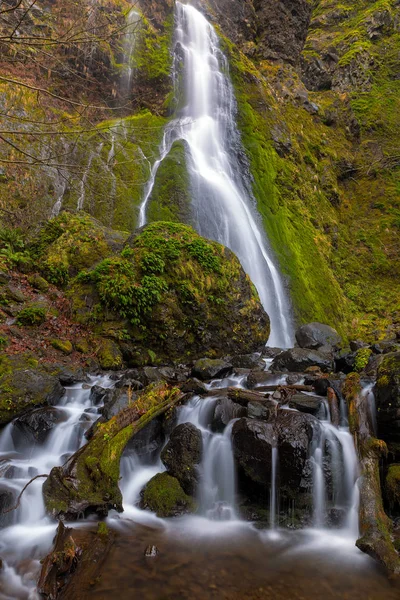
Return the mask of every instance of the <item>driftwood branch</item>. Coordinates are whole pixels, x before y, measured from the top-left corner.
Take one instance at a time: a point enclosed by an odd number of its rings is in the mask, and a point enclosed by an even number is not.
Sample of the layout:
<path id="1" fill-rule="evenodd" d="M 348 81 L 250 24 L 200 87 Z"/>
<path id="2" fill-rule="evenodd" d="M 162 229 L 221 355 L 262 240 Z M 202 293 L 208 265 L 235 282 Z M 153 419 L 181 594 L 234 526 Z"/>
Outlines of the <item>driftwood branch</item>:
<path id="1" fill-rule="evenodd" d="M 49 474 L 39 474 L 41 475 L 37 475 L 34 477 L 24 486 L 17 499 L 17 503 L 14 506 L 7 509 L 1 512 L 0 514 L 3 515 L 13 511 L 19 508 L 21 499 L 23 494 L 29 485 L 34 481 L 39 478 L 47 478 Z"/>

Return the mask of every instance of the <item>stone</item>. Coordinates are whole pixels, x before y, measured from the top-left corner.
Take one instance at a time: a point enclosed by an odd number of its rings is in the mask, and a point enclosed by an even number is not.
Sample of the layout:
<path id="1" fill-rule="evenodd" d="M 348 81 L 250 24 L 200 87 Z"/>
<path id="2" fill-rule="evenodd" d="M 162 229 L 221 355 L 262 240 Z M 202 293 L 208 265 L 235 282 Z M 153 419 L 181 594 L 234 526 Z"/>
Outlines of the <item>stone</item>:
<path id="1" fill-rule="evenodd" d="M 231 420 L 238 418 L 244 417 L 247 413 L 246 408 L 234 402 L 228 398 L 220 398 L 216 403 L 211 427 L 213 431 L 218 432 L 222 432 Z"/>
<path id="2" fill-rule="evenodd" d="M 68 340 L 54 339 L 51 341 L 51 345 L 57 350 L 67 355 L 71 354 L 73 352 L 73 348 L 72 343 Z"/>
<path id="3" fill-rule="evenodd" d="M 288 404 L 290 408 L 294 408 L 301 412 L 314 415 L 323 417 L 325 413 L 323 399 L 318 396 L 313 396 L 299 393 L 292 396 Z"/>
<path id="4" fill-rule="evenodd" d="M 268 404 L 259 402 L 249 402 L 247 406 L 247 417 L 251 419 L 269 420 L 271 413 L 272 408 L 273 414 L 276 413 L 276 403 L 272 402 Z"/>
<path id="5" fill-rule="evenodd" d="M 112 389 L 110 389 L 104 388 L 98 385 L 94 385 L 91 389 L 89 398 L 90 398 L 91 403 L 95 405 L 98 405 L 103 402 L 104 397 L 108 394 L 112 393 Z"/>
<path id="6" fill-rule="evenodd" d="M 12 508 L 16 500 L 15 491 L 11 489 L 4 485 L 0 485 L 0 526 L 4 527 L 10 524 L 13 520 L 13 516 L 12 512 L 5 512 Z"/>
<path id="7" fill-rule="evenodd" d="M 69 367 L 62 367 L 62 371 L 59 375 L 59 379 L 60 383 L 64 386 L 70 386 L 79 383 L 88 383 L 89 379 L 86 373 L 81 367 L 76 367 L 73 366 Z"/>
<path id="8" fill-rule="evenodd" d="M 122 368 L 123 362 L 122 354 L 117 344 L 113 340 L 109 339 L 101 339 L 99 342 L 99 346 L 97 352 L 97 356 L 101 368 L 107 370 L 117 370 Z"/>
<path id="9" fill-rule="evenodd" d="M 238 355 L 234 355 L 230 357 L 229 361 L 235 369 L 236 368 L 262 369 L 266 366 L 259 353 L 251 353 L 253 354 Z"/>
<path id="10" fill-rule="evenodd" d="M 333 368 L 333 355 L 317 350 L 302 348 L 293 348 L 283 352 L 274 359 L 271 367 L 271 371 L 285 371 L 304 372 L 308 367 L 317 366 L 322 372 L 330 372 Z"/>
<path id="11" fill-rule="evenodd" d="M 208 381 L 215 378 L 221 378 L 228 375 L 232 372 L 233 368 L 231 363 L 222 359 L 216 359 L 202 358 L 195 362 L 191 373 L 192 377 L 197 378 L 203 381 Z"/>
<path id="12" fill-rule="evenodd" d="M 295 334 L 296 340 L 300 348 L 314 349 L 318 349 L 325 346 L 330 347 L 334 347 L 341 343 L 341 339 L 336 330 L 329 326 L 315 322 L 304 325 L 297 329 Z"/>
<path id="13" fill-rule="evenodd" d="M 355 370 L 356 352 L 351 352 L 343 351 L 335 356 L 335 372 L 341 372 L 345 374 L 349 374 Z"/>
<path id="14" fill-rule="evenodd" d="M 9 300 L 19 303 L 21 303 L 25 302 L 26 298 L 22 291 L 18 288 L 15 286 L 11 284 L 7 284 L 3 289 L 2 291 Z"/>
<path id="15" fill-rule="evenodd" d="M 160 418 L 156 418 L 151 421 L 141 430 L 133 436 L 131 438 L 127 443 L 125 453 L 133 453 L 137 456 L 145 456 L 148 458 L 156 457 L 163 446 L 165 442 L 165 434 L 163 426 L 163 420 Z"/>
<path id="16" fill-rule="evenodd" d="M 28 280 L 31 286 L 37 290 L 41 291 L 42 292 L 47 292 L 50 286 L 48 282 L 41 276 L 37 273 L 35 273 L 28 278 Z"/>
<path id="17" fill-rule="evenodd" d="M 186 381 L 180 386 L 182 392 L 187 393 L 192 393 L 198 395 L 204 395 L 208 392 L 207 388 L 203 382 L 196 378 L 191 378 Z"/>
<path id="18" fill-rule="evenodd" d="M 129 385 L 122 388 L 111 388 L 103 397 L 104 406 L 98 410 L 106 421 L 117 415 L 122 410 L 130 405 L 137 397 L 137 393 L 133 392 Z"/>
<path id="19" fill-rule="evenodd" d="M 29 412 L 19 417 L 13 421 L 13 427 L 12 436 L 16 448 L 23 448 L 29 445 L 40 444 L 44 443 L 53 429 L 62 422 L 66 421 L 68 417 L 66 412 L 54 407 L 42 407 Z"/>
<path id="20" fill-rule="evenodd" d="M 183 490 L 189 495 L 193 495 L 199 480 L 199 471 L 198 466 L 201 461 L 203 445 L 202 436 L 200 430 L 190 423 L 184 423 L 177 426 L 173 431 L 167 444 L 161 454 L 161 459 L 167 469 L 168 473 L 178 480 Z"/>
<path id="21" fill-rule="evenodd" d="M 275 382 L 278 374 L 263 370 L 261 371 L 252 370 L 248 375 L 246 381 L 246 386 L 248 389 L 252 389 L 256 388 L 261 385 L 268 385 L 272 382 Z"/>
<path id="22" fill-rule="evenodd" d="M 142 493 L 141 507 L 149 509 L 157 514 L 157 516 L 163 518 L 180 516 L 187 513 L 194 512 L 196 507 L 195 503 L 191 497 L 186 495 L 176 478 L 165 472 L 156 474 L 147 484 Z"/>

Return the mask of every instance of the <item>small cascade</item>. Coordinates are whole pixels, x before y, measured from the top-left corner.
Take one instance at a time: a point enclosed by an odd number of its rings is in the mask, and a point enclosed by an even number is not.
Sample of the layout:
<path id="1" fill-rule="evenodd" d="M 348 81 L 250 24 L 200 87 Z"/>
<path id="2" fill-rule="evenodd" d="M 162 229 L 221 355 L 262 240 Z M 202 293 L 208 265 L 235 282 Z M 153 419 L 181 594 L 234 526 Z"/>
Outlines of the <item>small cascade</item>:
<path id="1" fill-rule="evenodd" d="M 41 474 L 48 474 L 53 467 L 62 464 L 85 443 L 84 433 L 98 417 L 98 407 L 93 406 L 90 397 L 90 386 L 84 388 L 81 383 L 67 388 L 65 394 L 56 407 L 48 409 L 52 411 L 57 410 L 59 421 L 42 444 L 29 445 L 13 423 L 6 426 L 0 434 L 0 470 L 3 476 L 2 483 L 3 489 L 7 488 L 12 492 L 15 499 L 27 483 L 35 476 Z M 33 598 L 33 592 L 25 587 L 21 578 L 14 570 L 14 565 L 25 558 L 30 559 L 32 563 L 27 560 L 26 568 L 32 569 L 34 574 L 39 568 L 37 559 L 42 558 L 48 549 L 54 536 L 56 524 L 46 516 L 42 493 L 43 477 L 31 483 L 22 496 L 19 508 L 7 515 L 6 527 L 1 531 L 0 554 L 5 562 L 5 569 L 0 575 L 0 589 L 6 576 L 8 585 L 14 580 L 13 588 L 16 595 L 19 586 L 24 587 L 24 594 L 13 596 L 10 592 L 10 597 Z M 114 383 L 107 377 L 91 377 L 91 384 L 110 388 Z M 34 580 L 34 575 L 27 580 Z"/>
<path id="2" fill-rule="evenodd" d="M 376 404 L 374 392 L 374 383 L 369 383 L 363 386 L 362 395 L 366 400 L 368 409 L 368 419 L 370 426 L 371 433 L 375 436 L 377 435 L 377 425 Z"/>
<path id="3" fill-rule="evenodd" d="M 104 143 L 100 143 L 96 151 L 90 151 L 88 160 L 87 164 L 80 181 L 80 194 L 77 201 L 77 206 L 76 208 L 78 211 L 83 210 L 86 194 L 86 190 L 87 180 L 89 175 L 93 160 L 96 155 L 100 155 Z"/>
<path id="4" fill-rule="evenodd" d="M 130 9 L 126 19 L 127 23 L 123 43 L 123 63 L 125 67 L 122 77 L 122 87 L 125 94 L 129 95 L 131 91 L 133 75 L 134 74 L 133 61 L 134 54 L 138 38 L 138 33 L 140 28 L 141 16 L 137 9 L 137 1 L 134 7 Z"/>
<path id="5" fill-rule="evenodd" d="M 271 475 L 270 498 L 270 526 L 271 530 L 275 530 L 277 523 L 277 479 L 278 457 L 278 448 L 275 446 L 273 446 L 271 452 Z"/>
<path id="6" fill-rule="evenodd" d="M 323 452 L 324 436 L 321 435 L 320 440 L 313 453 L 313 520 L 314 526 L 319 528 L 323 526 L 325 522 L 325 485 L 323 469 Z"/>
<path id="7" fill-rule="evenodd" d="M 192 211 L 195 227 L 200 234 L 224 244 L 235 252 L 258 290 L 261 301 L 271 320 L 271 331 L 269 345 L 289 348 L 293 341 L 293 331 L 289 304 L 284 287 L 265 238 L 259 216 L 254 208 L 256 203 L 251 191 L 251 184 L 247 166 L 243 166 L 244 153 L 236 123 L 236 104 L 233 88 L 228 76 L 228 62 L 221 50 L 216 32 L 203 15 L 191 5 L 176 2 L 176 40 L 174 52 L 174 80 L 177 86 L 176 95 L 180 107 L 177 117 L 167 125 L 159 151 L 159 159 L 154 163 L 139 212 L 138 226 L 145 226 L 147 209 L 159 166 L 169 152 L 174 142 L 179 139 L 185 142 L 192 195 Z"/>

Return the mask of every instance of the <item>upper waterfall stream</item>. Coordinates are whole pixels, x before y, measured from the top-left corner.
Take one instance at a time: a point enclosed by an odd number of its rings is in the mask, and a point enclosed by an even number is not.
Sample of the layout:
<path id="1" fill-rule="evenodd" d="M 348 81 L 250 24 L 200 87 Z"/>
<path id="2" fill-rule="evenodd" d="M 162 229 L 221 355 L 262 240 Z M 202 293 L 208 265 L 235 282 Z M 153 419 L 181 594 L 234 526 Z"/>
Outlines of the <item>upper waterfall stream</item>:
<path id="1" fill-rule="evenodd" d="M 160 164 L 168 154 L 174 142 L 180 139 L 186 143 L 191 189 L 193 222 L 198 232 L 205 237 L 215 240 L 234 251 L 257 288 L 261 301 L 271 320 L 271 334 L 268 342 L 270 346 L 285 347 L 293 346 L 293 333 L 289 302 L 282 281 L 263 232 L 261 221 L 256 209 L 241 141 L 236 125 L 236 104 L 233 88 L 228 75 L 228 61 L 220 49 L 217 35 L 202 13 L 190 5 L 176 2 L 176 26 L 174 56 L 174 78 L 177 98 L 183 107 L 178 110 L 178 116 L 167 125 L 161 146 L 159 159 L 154 163 L 140 208 L 139 226 L 146 225 L 146 212 Z"/>

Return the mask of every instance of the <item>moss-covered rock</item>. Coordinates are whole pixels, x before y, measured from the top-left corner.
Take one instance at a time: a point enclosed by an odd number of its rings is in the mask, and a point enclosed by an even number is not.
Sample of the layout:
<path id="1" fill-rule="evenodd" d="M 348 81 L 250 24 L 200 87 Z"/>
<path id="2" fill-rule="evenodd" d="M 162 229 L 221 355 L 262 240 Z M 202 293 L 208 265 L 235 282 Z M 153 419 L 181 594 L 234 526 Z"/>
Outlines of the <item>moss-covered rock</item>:
<path id="1" fill-rule="evenodd" d="M 54 339 L 51 341 L 51 345 L 57 350 L 58 350 L 64 354 L 68 355 L 72 353 L 73 351 L 73 346 L 71 342 L 68 340 Z"/>
<path id="2" fill-rule="evenodd" d="M 113 340 L 107 339 L 100 339 L 98 348 L 97 352 L 97 356 L 100 365 L 102 369 L 109 370 L 116 370 L 121 369 L 123 363 L 123 359 L 122 354 L 117 344 Z"/>
<path id="3" fill-rule="evenodd" d="M 256 350 L 269 338 L 269 319 L 261 305 L 256 291 L 233 252 L 216 243 L 204 239 L 187 226 L 175 223 L 158 222 L 149 225 L 130 238 L 122 252 L 101 262 L 93 269 L 89 270 L 75 278 L 68 291 L 75 317 L 82 323 L 91 324 L 95 332 L 113 339 L 122 349 L 126 360 L 131 364 L 143 364 L 155 357 L 160 361 L 186 361 L 204 356 L 217 357 L 230 352 L 246 353 Z"/>
<path id="4" fill-rule="evenodd" d="M 190 207 L 190 184 L 185 155 L 185 147 L 183 141 L 178 141 L 173 144 L 169 153 L 162 162 L 157 172 L 152 193 L 149 199 L 147 211 L 148 222 L 161 221 L 181 222 L 189 224 L 191 220 Z"/>
<path id="5" fill-rule="evenodd" d="M 49 283 L 42 277 L 37 273 L 36 273 L 32 275 L 27 279 L 32 287 L 44 293 L 48 291 L 49 287 Z"/>
<path id="6" fill-rule="evenodd" d="M 47 280 L 59 286 L 65 286 L 71 278 L 76 275 L 83 269 L 91 267 L 121 248 L 127 236 L 122 233 L 106 228 L 89 216 L 82 213 L 78 215 L 63 212 L 60 216 L 48 222 L 31 245 L 31 252 L 37 257 L 40 268 Z"/>
<path id="7" fill-rule="evenodd" d="M 58 379 L 58 375 L 61 370 L 57 367 L 46 367 L 40 364 L 32 355 L 24 354 L 17 356 L 7 356 L 3 354 L 0 358 L 0 425 L 5 424 L 28 410 L 39 406 L 56 404 L 65 392 Z"/>
<path id="8" fill-rule="evenodd" d="M 122 495 L 118 485 L 120 477 L 120 458 L 128 441 L 151 421 L 179 403 L 183 396 L 179 389 L 170 387 L 164 383 L 149 387 L 131 404 L 105 423 L 98 424 L 88 444 L 76 452 L 63 466 L 53 468 L 43 487 L 43 492 L 46 509 L 53 517 L 75 519 L 84 514 L 94 512 L 104 516 L 112 509 L 122 512 Z"/>
<path id="9" fill-rule="evenodd" d="M 159 473 L 150 480 L 144 489 L 142 503 L 143 508 L 148 508 L 154 512 L 160 517 L 170 517 L 179 516 L 186 513 L 194 512 L 196 508 L 195 502 L 192 497 L 185 494 L 178 480 L 167 473 Z"/>

